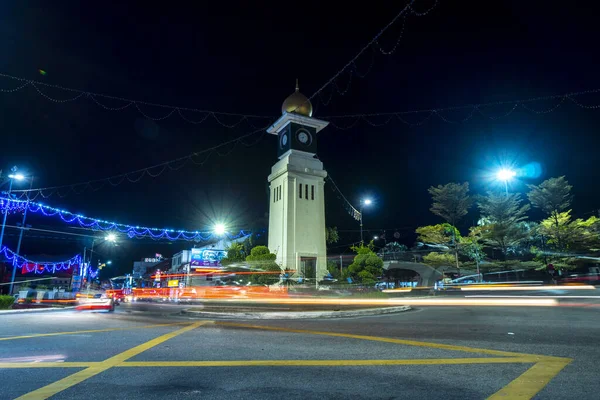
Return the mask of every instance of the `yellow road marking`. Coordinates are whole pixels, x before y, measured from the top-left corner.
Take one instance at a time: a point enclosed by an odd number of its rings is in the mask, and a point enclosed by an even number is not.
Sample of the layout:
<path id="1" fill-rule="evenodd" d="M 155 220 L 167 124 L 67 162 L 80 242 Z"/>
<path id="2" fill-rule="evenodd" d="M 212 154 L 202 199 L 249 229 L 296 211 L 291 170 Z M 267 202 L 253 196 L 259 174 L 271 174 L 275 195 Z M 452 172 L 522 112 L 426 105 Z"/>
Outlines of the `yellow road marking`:
<path id="1" fill-rule="evenodd" d="M 139 354 L 174 337 L 208 323 L 210 321 L 197 322 L 173 332 L 168 333 L 109 358 L 98 364 L 68 376 L 53 383 L 19 397 L 18 400 L 29 400 L 46 399 L 68 388 L 78 384 L 87 379 L 118 365 L 126 360 Z"/>
<path id="2" fill-rule="evenodd" d="M 94 366 L 101 363 L 99 362 L 17 362 L 13 363 L 9 362 L 0 363 L 0 369 L 8 369 L 31 368 L 84 368 Z"/>
<path id="3" fill-rule="evenodd" d="M 105 332 L 125 330 L 139 329 L 156 328 L 154 327 L 169 326 L 187 324 L 187 322 L 181 322 L 177 323 L 159 324 L 132 327 L 122 328 L 108 328 L 92 330 L 71 331 L 63 332 L 47 333 L 26 335 L 9 337 L 4 337 L 0 338 L 0 341 L 12 340 L 32 338 L 52 336 L 66 335 L 86 333 L 90 333 Z"/>
<path id="4" fill-rule="evenodd" d="M 350 334 L 331 332 L 294 329 L 268 326 L 262 326 L 249 324 L 220 322 L 215 322 L 216 325 L 221 325 L 256 329 L 309 334 L 349 338 L 362 340 L 383 342 L 439 349 L 491 355 L 514 357 L 533 357 L 539 360 L 547 357 L 538 355 L 494 350 L 436 343 L 426 342 L 371 336 Z"/>
<path id="5" fill-rule="evenodd" d="M 562 360 L 549 360 L 541 361 L 530 368 L 516 379 L 511 382 L 506 386 L 488 398 L 488 400 L 511 399 L 523 400 L 532 398 L 540 391 L 565 367 L 573 360 L 564 357 Z"/>
<path id="6" fill-rule="evenodd" d="M 531 368 L 488 399 L 494 400 L 505 399 L 530 399 L 547 385 L 572 360 L 567 358 L 536 355 L 417 341 L 362 335 L 284 328 L 236 323 L 218 322 L 216 324 L 227 326 L 286 332 L 329 336 L 399 344 L 499 356 L 503 357 L 471 358 L 377 360 L 241 360 L 219 361 L 126 361 L 149 349 L 183 333 L 214 321 L 201 321 L 149 341 L 101 362 L 0 363 L 0 368 L 87 368 L 18 398 L 19 399 L 45 399 L 113 367 L 231 367 L 290 366 L 361 366 L 394 365 L 448 365 L 471 364 L 524 363 L 534 364 Z M 1 339 L 6 340 L 31 337 L 134 329 L 183 324 L 176 323 L 127 328 L 112 328 L 97 330 L 43 334 Z"/>
<path id="7" fill-rule="evenodd" d="M 369 360 L 265 360 L 201 361 L 161 361 L 124 362 L 117 367 L 218 367 L 273 366 L 371 366 L 394 365 L 445 365 L 468 364 L 522 363 L 536 363 L 537 359 L 521 357 L 522 358 L 459 358 L 437 359 L 414 359 L 380 360 L 377 359 Z"/>

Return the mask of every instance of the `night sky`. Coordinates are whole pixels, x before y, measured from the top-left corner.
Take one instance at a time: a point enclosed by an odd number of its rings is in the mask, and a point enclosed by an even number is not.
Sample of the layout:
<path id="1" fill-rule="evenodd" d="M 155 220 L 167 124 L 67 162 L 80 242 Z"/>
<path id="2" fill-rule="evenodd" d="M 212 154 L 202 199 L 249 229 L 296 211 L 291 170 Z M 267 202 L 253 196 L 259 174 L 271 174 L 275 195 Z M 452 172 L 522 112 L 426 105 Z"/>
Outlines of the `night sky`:
<path id="1" fill-rule="evenodd" d="M 146 167 L 233 139 L 273 122 L 280 114 L 281 102 L 293 92 L 296 77 L 304 94 L 310 96 L 330 79 L 402 9 L 407 2 L 360 3 L 357 7 L 347 2 L 266 2 L 259 7 L 252 2 L 179 2 L 129 2 L 125 5 L 74 1 L 19 1 L 0 4 L 0 73 L 123 98 L 197 109 L 266 116 L 228 129 L 209 117 L 203 124 L 189 124 L 176 114 L 154 123 L 131 106 L 121 111 L 105 111 L 88 98 L 62 103 L 50 102 L 30 86 L 16 93 L 0 93 L 1 148 L 0 167 L 6 172 L 13 164 L 35 175 L 35 187 L 63 185 L 96 179 Z M 384 55 L 374 46 L 355 62 L 362 79 L 345 71 L 336 81 L 342 96 L 331 85 L 313 100 L 314 116 L 345 126 L 355 119 L 328 118 L 338 115 L 419 110 L 540 97 L 599 88 L 597 61 L 598 27 L 590 2 L 497 1 L 443 1 L 426 17 L 407 17 L 403 36 L 394 54 Z M 541 167 L 538 176 L 523 176 L 509 189 L 525 193 L 526 184 L 565 174 L 574 187 L 574 215 L 581 216 L 599 209 L 597 184 L 600 174 L 597 166 L 599 110 L 584 110 L 567 99 L 556 111 L 541 115 L 519 108 L 506 117 L 513 104 L 480 107 L 487 117 L 476 114 L 465 123 L 448 123 L 435 114 L 425 124 L 411 128 L 395 118 L 373 117 L 370 124 L 362 121 L 347 131 L 330 126 L 319 134 L 319 157 L 345 196 L 358 207 L 360 197 L 371 196 L 376 204 L 363 217 L 370 236 L 386 228 L 389 239 L 395 230 L 402 233 L 401 243 L 413 244 L 415 227 L 441 221 L 429 212 L 428 186 L 469 180 L 474 194 L 498 188 L 487 176 L 504 163 L 520 168 L 537 162 Z M 267 228 L 264 216 L 268 209 L 267 177 L 276 158 L 276 137 L 258 132 L 236 147 L 222 147 L 202 166 L 190 165 L 133 183 L 44 199 L 43 203 L 91 216 L 136 225 L 205 230 L 222 220 L 232 229 Z M 98 250 L 130 269 L 132 260 L 162 252 L 166 257 L 193 244 L 185 242 L 159 244 L 150 240 L 130 240 Z M 75 254 L 87 243 L 79 237 L 41 238 L 39 233 L 26 234 L 22 254 Z M 340 252 L 344 245 L 359 240 L 357 225 L 331 190 L 326 199 L 327 224 L 341 229 Z M 393 47 L 403 26 L 400 20 L 378 41 L 385 51 Z M 33 217 L 27 221 L 35 227 L 66 231 L 64 223 Z M 443 118 L 458 122 L 471 114 L 469 109 L 439 112 Z M 57 99 L 70 99 L 74 93 L 40 86 L 44 93 Z M 531 109 L 543 111 L 559 103 L 559 99 L 527 103 Z M 171 110 L 141 105 L 141 111 L 152 117 L 162 117 Z M 576 97 L 583 104 L 600 105 L 600 93 Z M 0 89 L 16 88 L 20 82 L 0 77 Z M 8 229 L 5 243 L 14 250 L 17 231 Z M 416 0 L 414 8 L 420 11 L 431 7 L 433 0 Z M 403 115 L 403 119 L 416 124 L 428 114 Z M 98 98 L 107 107 L 123 107 L 122 101 Z M 465 229 L 478 217 L 474 209 L 460 228 Z M 222 124 L 234 124 L 240 117 L 221 116 Z M 189 112 L 184 116 L 200 121 L 206 114 Z M 9 217 L 10 225 L 20 217 Z"/>

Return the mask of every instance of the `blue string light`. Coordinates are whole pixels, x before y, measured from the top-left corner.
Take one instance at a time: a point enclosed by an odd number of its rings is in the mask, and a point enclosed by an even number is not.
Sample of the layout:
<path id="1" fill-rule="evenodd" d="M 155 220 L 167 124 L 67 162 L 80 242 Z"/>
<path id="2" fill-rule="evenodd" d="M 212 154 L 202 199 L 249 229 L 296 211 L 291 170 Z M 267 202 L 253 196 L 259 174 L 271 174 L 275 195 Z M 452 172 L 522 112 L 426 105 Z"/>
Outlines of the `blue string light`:
<path id="1" fill-rule="evenodd" d="M 76 223 L 82 227 L 95 230 L 110 231 L 115 231 L 126 234 L 131 238 L 137 238 L 150 237 L 155 240 L 159 240 L 164 239 L 173 241 L 177 240 L 198 241 L 206 241 L 216 237 L 224 236 L 230 239 L 237 239 L 244 236 L 248 236 L 251 232 L 241 230 L 236 234 L 225 233 L 222 235 L 217 235 L 212 232 L 193 231 L 135 226 L 108 221 L 84 216 L 79 214 L 75 214 L 68 211 L 44 205 L 40 203 L 14 199 L 4 198 L 0 198 L 0 211 L 3 213 L 11 213 L 22 212 L 27 208 L 29 212 L 40 214 L 50 217 L 58 216 L 65 222 L 71 224 Z"/>
<path id="2" fill-rule="evenodd" d="M 81 263 L 81 255 L 79 254 L 66 261 L 54 262 L 47 262 L 33 261 L 20 256 L 5 246 L 0 251 L 0 255 L 3 254 L 8 261 L 12 261 L 12 265 L 16 268 L 20 268 L 28 273 L 33 272 L 37 274 L 50 273 L 55 273 L 61 271 L 66 271 L 70 269 L 74 266 L 79 266 Z M 90 275 L 91 273 L 91 267 L 90 269 Z"/>

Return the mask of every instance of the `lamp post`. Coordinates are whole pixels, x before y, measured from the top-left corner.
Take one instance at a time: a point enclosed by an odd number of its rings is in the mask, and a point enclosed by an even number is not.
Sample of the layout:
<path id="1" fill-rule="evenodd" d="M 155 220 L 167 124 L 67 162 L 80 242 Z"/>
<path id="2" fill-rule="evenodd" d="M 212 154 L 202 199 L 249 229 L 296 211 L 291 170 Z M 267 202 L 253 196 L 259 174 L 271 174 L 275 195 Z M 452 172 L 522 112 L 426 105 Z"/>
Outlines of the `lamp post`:
<path id="1" fill-rule="evenodd" d="M 24 231 L 28 208 L 30 200 L 29 194 L 30 192 L 28 191 L 26 196 L 27 200 L 23 215 L 19 237 L 16 252 L 17 255 L 20 255 L 20 250 Z M 14 283 L 16 276 L 16 259 L 15 257 L 13 264 L 12 276 L 9 288 L 9 293 L 12 294 L 13 290 Z M 32 175 L 30 178 L 30 191 L 33 186 L 33 181 L 34 179 Z"/>
<path id="2" fill-rule="evenodd" d="M 363 232 L 363 210 L 364 206 L 368 206 L 372 204 L 372 201 L 369 199 L 365 199 L 360 201 L 360 232 L 361 242 L 361 246 L 364 245 Z"/>
<path id="3" fill-rule="evenodd" d="M 505 186 L 505 191 L 507 197 L 508 195 L 508 181 L 513 179 L 516 175 L 516 173 L 514 170 L 506 169 L 500 169 L 496 174 L 497 179 L 503 181 Z"/>
<path id="4" fill-rule="evenodd" d="M 7 199 L 10 200 L 10 194 L 12 189 L 12 185 L 14 180 L 21 180 L 25 179 L 25 176 L 16 172 L 18 167 L 14 166 L 11 169 L 11 174 L 8 175 L 9 181 L 9 188 L 7 194 Z M 0 232 L 0 249 L 2 248 L 4 232 L 8 213 L 8 207 L 4 213 L 2 226 Z"/>

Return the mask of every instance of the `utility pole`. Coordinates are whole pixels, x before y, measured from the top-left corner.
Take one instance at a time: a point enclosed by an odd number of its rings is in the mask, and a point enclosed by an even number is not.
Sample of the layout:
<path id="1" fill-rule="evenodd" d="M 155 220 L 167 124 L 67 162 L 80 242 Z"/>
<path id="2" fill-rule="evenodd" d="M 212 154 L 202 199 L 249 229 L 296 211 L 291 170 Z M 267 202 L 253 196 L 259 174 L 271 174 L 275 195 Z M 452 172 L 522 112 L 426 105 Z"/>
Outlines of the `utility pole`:
<path id="1" fill-rule="evenodd" d="M 27 192 L 27 200 L 23 215 L 19 237 L 17 246 L 16 250 L 16 254 L 20 256 L 20 251 L 23 235 L 25 229 L 25 225 L 30 199 L 29 194 L 33 186 L 33 181 L 35 177 L 31 176 L 30 181 L 30 191 Z M 12 272 L 12 276 L 9 290 L 9 294 L 12 294 L 13 290 L 14 283 L 16 276 L 16 264 L 13 262 L 14 266 Z"/>

